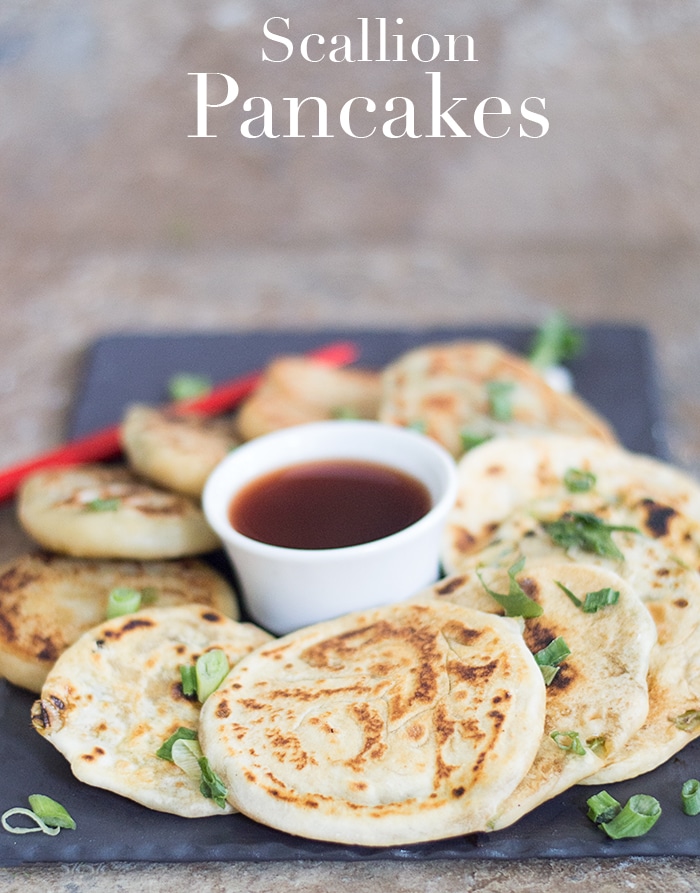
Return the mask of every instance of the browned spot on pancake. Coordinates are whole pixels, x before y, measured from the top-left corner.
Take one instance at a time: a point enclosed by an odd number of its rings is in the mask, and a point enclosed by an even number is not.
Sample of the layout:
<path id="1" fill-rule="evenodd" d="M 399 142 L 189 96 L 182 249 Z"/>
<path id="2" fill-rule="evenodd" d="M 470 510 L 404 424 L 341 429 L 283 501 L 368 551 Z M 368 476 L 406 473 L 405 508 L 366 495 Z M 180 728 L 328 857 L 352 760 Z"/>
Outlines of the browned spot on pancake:
<path id="1" fill-rule="evenodd" d="M 490 466 L 485 470 L 485 474 L 493 477 L 498 476 L 504 473 L 504 466 L 496 464 Z"/>
<path id="2" fill-rule="evenodd" d="M 345 762 L 347 766 L 357 772 L 361 772 L 368 759 L 379 760 L 385 755 L 387 749 L 383 739 L 385 725 L 381 716 L 366 703 L 352 704 L 349 711 L 353 715 L 362 729 L 363 739 L 363 745 L 357 754 L 351 759 Z"/>
<path id="3" fill-rule="evenodd" d="M 684 598 L 679 598 L 673 601 L 674 605 L 679 608 L 685 608 L 689 605 L 688 601 Z"/>
<path id="4" fill-rule="evenodd" d="M 17 632 L 6 614 L 0 614 L 0 636 L 4 641 L 9 643 L 17 640 Z"/>
<path id="5" fill-rule="evenodd" d="M 664 577 L 670 575 L 670 569 L 665 567 L 661 567 L 656 570 L 656 575 L 660 577 Z"/>
<path id="6" fill-rule="evenodd" d="M 548 626 L 545 620 L 545 614 L 539 619 L 531 620 L 527 623 L 523 634 L 525 642 L 530 650 L 533 654 L 541 650 L 546 647 L 557 637 L 558 633 L 556 629 Z"/>
<path id="7" fill-rule="evenodd" d="M 452 528 L 452 539 L 453 547 L 460 553 L 469 553 L 475 546 L 477 542 L 477 538 L 464 528 Z"/>
<path id="8" fill-rule="evenodd" d="M 419 722 L 409 724 L 406 730 L 407 736 L 411 739 L 416 740 L 420 740 L 424 736 L 425 732 L 424 726 Z"/>
<path id="9" fill-rule="evenodd" d="M 465 789 L 462 785 L 458 787 L 454 788 L 451 793 L 454 798 L 460 798 L 464 795 L 465 791 Z"/>
<path id="10" fill-rule="evenodd" d="M 352 781 L 349 786 L 351 790 L 362 791 L 367 790 L 367 784 L 362 781 Z"/>
<path id="11" fill-rule="evenodd" d="M 63 649 L 62 645 L 50 638 L 37 636 L 33 638 L 32 644 L 38 659 L 46 662 L 55 663 Z"/>
<path id="12" fill-rule="evenodd" d="M 290 762 L 296 769 L 300 770 L 304 769 L 307 765 L 318 765 L 317 760 L 303 749 L 299 740 L 296 736 L 289 734 L 284 734 L 278 729 L 271 729 L 266 736 L 272 748 L 272 753 L 279 762 Z"/>
<path id="13" fill-rule="evenodd" d="M 458 621 L 453 620 L 446 623 L 443 629 L 443 633 L 445 637 L 461 645 L 473 645 L 482 635 L 484 631 L 469 627 Z"/>
<path id="14" fill-rule="evenodd" d="M 466 577 L 462 575 L 446 579 L 446 581 L 435 588 L 435 593 L 440 596 L 448 595 L 458 589 L 464 584 Z"/>
<path id="15" fill-rule="evenodd" d="M 645 526 L 650 534 L 656 538 L 666 536 L 669 532 L 669 526 L 671 519 L 677 515 L 677 511 L 673 507 L 661 504 L 649 498 L 642 500 L 641 505 L 646 513 Z"/>
<path id="16" fill-rule="evenodd" d="M 131 617 L 118 629 L 110 630 L 106 630 L 104 634 L 107 639 L 119 640 L 125 634 L 137 630 L 154 626 L 154 622 L 147 618 Z"/>
<path id="17" fill-rule="evenodd" d="M 458 661 L 450 661 L 447 666 L 448 673 L 464 682 L 473 683 L 480 680 L 488 680 L 496 670 L 498 666 L 498 660 L 493 660 L 485 664 L 479 665 L 471 665 Z"/>
<path id="18" fill-rule="evenodd" d="M 247 709 L 254 710 L 262 710 L 269 706 L 256 700 L 251 698 L 240 700 L 241 705 Z"/>
<path id="19" fill-rule="evenodd" d="M 423 402 L 423 406 L 429 411 L 433 410 L 442 411 L 449 413 L 453 413 L 456 409 L 458 403 L 456 395 L 448 393 L 428 395 Z"/>
<path id="20" fill-rule="evenodd" d="M 34 574 L 20 567 L 15 566 L 10 568 L 0 576 L 0 594 L 7 593 L 13 593 L 29 585 L 39 578 L 40 574 Z"/>
<path id="21" fill-rule="evenodd" d="M 104 756 L 105 752 L 102 748 L 95 746 L 92 751 L 93 752 L 82 754 L 80 758 L 86 762 L 94 762 L 98 757 Z"/>
<path id="22" fill-rule="evenodd" d="M 527 596 L 534 601 L 538 601 L 540 592 L 539 587 L 536 581 L 529 577 L 524 576 L 517 578 L 517 581 Z"/>
<path id="23" fill-rule="evenodd" d="M 224 699 L 222 699 L 217 706 L 215 712 L 216 717 L 223 719 L 228 718 L 231 714 L 231 708 L 228 702 Z"/>

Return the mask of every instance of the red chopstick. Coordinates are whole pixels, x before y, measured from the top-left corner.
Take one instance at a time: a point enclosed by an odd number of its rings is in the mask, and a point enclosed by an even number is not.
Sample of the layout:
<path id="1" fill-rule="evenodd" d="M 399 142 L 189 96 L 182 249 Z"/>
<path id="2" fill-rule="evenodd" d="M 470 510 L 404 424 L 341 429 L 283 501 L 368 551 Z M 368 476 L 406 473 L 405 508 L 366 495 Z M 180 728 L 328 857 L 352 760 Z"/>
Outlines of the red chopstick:
<path id="1" fill-rule="evenodd" d="M 119 455 L 121 451 L 120 428 L 117 424 L 96 431 L 0 471 L 0 501 L 10 498 L 15 494 L 21 482 L 29 473 L 42 468 L 107 460 Z M 212 391 L 201 397 L 169 403 L 175 412 L 184 414 L 193 413 L 210 416 L 232 409 L 252 391 L 260 379 L 263 371 L 257 371 L 214 387 Z M 358 354 L 357 346 L 351 342 L 335 342 L 309 352 L 308 355 L 334 366 L 342 366 L 354 361 Z"/>

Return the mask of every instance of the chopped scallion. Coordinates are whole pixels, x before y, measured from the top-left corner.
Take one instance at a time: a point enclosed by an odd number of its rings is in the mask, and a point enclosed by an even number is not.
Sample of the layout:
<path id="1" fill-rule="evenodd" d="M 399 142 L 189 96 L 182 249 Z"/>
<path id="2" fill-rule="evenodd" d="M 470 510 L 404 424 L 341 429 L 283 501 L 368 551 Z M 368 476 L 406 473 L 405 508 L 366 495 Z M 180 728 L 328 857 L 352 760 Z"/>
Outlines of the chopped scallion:
<path id="1" fill-rule="evenodd" d="M 74 830 L 76 828 L 76 824 L 74 820 L 63 806 L 55 800 L 45 795 L 39 794 L 33 794 L 28 797 L 30 807 L 35 814 L 49 826 Z"/>
<path id="2" fill-rule="evenodd" d="M 700 724 L 700 710 L 695 710 L 691 709 L 678 716 L 673 719 L 674 725 L 679 729 L 690 732 L 695 731 Z"/>
<path id="3" fill-rule="evenodd" d="M 172 753 L 174 744 L 179 740 L 197 740 L 197 732 L 186 727 L 179 727 L 174 734 L 169 737 L 161 746 L 156 753 L 159 758 L 171 761 L 173 760 Z"/>
<path id="4" fill-rule="evenodd" d="M 225 653 L 220 649 L 214 649 L 204 653 L 196 661 L 195 666 L 197 693 L 198 700 L 202 703 L 217 689 L 230 670 L 230 666 Z"/>
<path id="5" fill-rule="evenodd" d="M 681 791 L 682 807 L 685 814 L 693 816 L 700 813 L 700 782 L 696 779 L 689 779 L 683 783 Z"/>
<path id="6" fill-rule="evenodd" d="M 562 313 L 556 312 L 549 316 L 539 328 L 530 347 L 528 358 L 530 362 L 539 369 L 543 369 L 566 362 L 580 353 L 584 345 L 584 337 L 581 331 L 573 327 Z"/>
<path id="7" fill-rule="evenodd" d="M 596 824 L 601 824 L 609 822 L 619 813 L 622 808 L 621 803 L 604 790 L 592 796 L 587 800 L 588 810 L 587 817 Z"/>
<path id="8" fill-rule="evenodd" d="M 623 559 L 623 555 L 613 541 L 611 536 L 612 532 L 619 531 L 639 533 L 637 528 L 629 526 L 609 525 L 592 513 L 584 512 L 566 512 L 556 521 L 543 521 L 542 525 L 555 543 L 565 549 L 573 547 L 578 547 L 585 551 L 597 554 L 604 557 Z"/>
<path id="9" fill-rule="evenodd" d="M 549 685 L 555 677 L 559 669 L 559 664 L 569 656 L 571 652 L 563 637 L 559 636 L 554 639 L 544 648 L 534 654 L 534 658 L 541 670 L 546 684 Z"/>
<path id="10" fill-rule="evenodd" d="M 84 509 L 88 511 L 97 512 L 109 512 L 118 510 L 120 506 L 120 500 L 117 498 L 96 498 L 84 504 Z"/>
<path id="11" fill-rule="evenodd" d="M 636 794 L 629 798 L 626 804 L 610 821 L 599 823 L 599 825 L 611 839 L 619 839 L 643 836 L 657 823 L 662 811 L 659 801 L 650 795 Z"/>
<path id="12" fill-rule="evenodd" d="M 197 738 L 191 739 L 179 738 L 174 743 L 172 749 L 172 762 L 193 780 L 199 781 L 201 776 L 201 770 L 199 764 L 203 754 Z"/>
<path id="13" fill-rule="evenodd" d="M 587 613 L 595 613 L 600 609 L 606 606 L 615 604 L 619 601 L 620 592 L 609 587 L 587 593 L 582 601 L 571 590 L 559 581 L 555 581 L 557 585 L 570 599 L 573 603 L 583 611 Z"/>
<path id="14" fill-rule="evenodd" d="M 212 770 L 206 757 L 202 757 L 199 762 L 201 773 L 200 792 L 206 797 L 213 800 L 220 808 L 224 809 L 226 805 L 226 801 L 227 789 L 220 777 Z"/>
<path id="15" fill-rule="evenodd" d="M 76 823 L 64 807 L 60 803 L 45 795 L 33 794 L 28 797 L 30 808 L 17 807 L 7 810 L 0 818 L 0 822 L 5 830 L 14 834 L 23 834 L 41 831 L 50 836 L 57 836 L 62 828 L 73 830 L 76 828 Z M 9 819 L 17 815 L 25 816 L 33 822 L 34 826 L 18 826 L 10 824 Z"/>
<path id="16" fill-rule="evenodd" d="M 464 430 L 459 433 L 460 435 L 461 445 L 464 452 L 466 452 L 492 439 L 493 435 L 489 434 L 481 434 Z"/>
<path id="17" fill-rule="evenodd" d="M 194 665 L 181 665 L 180 667 L 181 683 L 184 696 L 190 697 L 196 695 L 197 689 L 196 673 Z"/>
<path id="18" fill-rule="evenodd" d="M 550 733 L 550 736 L 557 746 L 561 749 L 581 756 L 585 754 L 585 747 L 578 732 L 569 730 L 567 731 L 555 730 Z"/>
<path id="19" fill-rule="evenodd" d="M 121 616 L 133 613 L 141 607 L 142 597 L 141 593 L 137 590 L 129 587 L 116 587 L 110 591 L 108 598 L 107 610 L 106 615 L 108 619 L 112 619 Z"/>
<path id="20" fill-rule="evenodd" d="M 596 484 L 596 477 L 592 472 L 575 468 L 570 468 L 565 472 L 564 479 L 564 483 L 568 491 L 573 493 L 590 491 Z"/>
<path id="21" fill-rule="evenodd" d="M 505 610 L 506 616 L 520 616 L 526 618 L 541 616 L 543 610 L 541 606 L 527 595 L 515 578 L 524 566 L 525 558 L 523 557 L 508 569 L 509 585 L 509 590 L 507 594 L 498 593 L 488 587 L 477 570 L 477 575 L 487 593 L 493 597 Z"/>
<path id="22" fill-rule="evenodd" d="M 171 400 L 185 400 L 203 396 L 212 390 L 212 381 L 208 376 L 197 373 L 182 372 L 172 375 L 168 381 L 168 393 Z"/>
<path id="23" fill-rule="evenodd" d="M 512 394 L 515 386 L 513 382 L 498 380 L 486 381 L 489 413 L 494 420 L 502 422 L 507 422 L 511 420 L 513 415 Z"/>

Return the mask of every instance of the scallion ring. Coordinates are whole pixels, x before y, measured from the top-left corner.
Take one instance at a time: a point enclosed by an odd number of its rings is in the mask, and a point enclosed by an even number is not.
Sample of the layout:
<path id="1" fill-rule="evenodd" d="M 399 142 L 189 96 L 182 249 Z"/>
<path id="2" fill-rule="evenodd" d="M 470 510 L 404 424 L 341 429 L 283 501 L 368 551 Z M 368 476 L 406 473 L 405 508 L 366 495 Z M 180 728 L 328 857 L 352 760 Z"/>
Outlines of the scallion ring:
<path id="1" fill-rule="evenodd" d="M 682 807 L 685 814 L 693 816 L 700 813 L 700 782 L 696 779 L 689 779 L 683 783 L 681 791 Z"/>
<path id="2" fill-rule="evenodd" d="M 657 823 L 662 811 L 659 801 L 651 795 L 637 794 L 629 798 L 626 804 L 611 821 L 600 823 L 600 827 L 604 830 L 607 835 L 613 839 L 618 839 L 643 836 Z"/>
<path id="3" fill-rule="evenodd" d="M 111 619 L 133 613 L 141 607 L 142 600 L 142 596 L 140 591 L 130 587 L 125 587 L 121 586 L 111 590 L 108 597 L 107 612 L 107 619 Z"/>

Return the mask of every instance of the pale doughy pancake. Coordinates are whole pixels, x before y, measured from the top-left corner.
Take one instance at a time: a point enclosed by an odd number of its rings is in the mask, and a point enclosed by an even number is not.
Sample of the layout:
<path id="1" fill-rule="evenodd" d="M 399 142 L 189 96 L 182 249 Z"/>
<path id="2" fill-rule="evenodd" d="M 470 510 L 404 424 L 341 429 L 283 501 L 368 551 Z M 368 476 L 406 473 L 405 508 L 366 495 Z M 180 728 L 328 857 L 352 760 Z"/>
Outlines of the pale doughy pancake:
<path id="1" fill-rule="evenodd" d="M 568 563 L 530 567 L 526 565 L 515 577 L 526 594 L 543 608 L 542 615 L 524 620 L 524 640 L 534 655 L 561 635 L 570 650 L 547 689 L 544 732 L 532 767 L 512 794 L 502 800 L 490 826 L 495 829 L 510 825 L 529 811 L 577 783 L 616 757 L 645 720 L 648 711 L 647 672 L 656 635 L 654 623 L 633 589 L 616 574 L 591 565 Z M 443 603 L 455 603 L 479 610 L 502 613 L 502 606 L 488 593 L 476 572 L 446 577 L 418 596 L 432 595 Z M 583 600 L 586 593 L 611 588 L 620 594 L 617 602 L 592 613 L 583 612 L 557 584 L 561 583 Z M 489 569 L 483 571 L 483 582 L 498 593 L 508 593 L 509 581 L 506 571 Z M 562 749 L 551 736 L 553 732 L 576 732 L 585 752 L 581 754 Z"/>
<path id="2" fill-rule="evenodd" d="M 122 421 L 121 436 L 123 447 L 129 464 L 137 473 L 163 487 L 186 495 L 200 497 L 205 481 L 213 469 L 237 444 L 232 419 L 210 419 L 194 416 L 178 416 L 163 410 L 141 404 L 129 406 Z"/>
<path id="3" fill-rule="evenodd" d="M 400 845 L 487 829 L 495 808 L 510 794 L 528 770 L 537 750 L 543 726 L 545 696 L 543 678 L 514 621 L 435 601 L 406 603 L 349 615 L 300 630 L 263 647 L 243 660 L 203 708 L 200 726 L 201 744 L 215 771 L 225 779 L 232 804 L 245 814 L 272 827 L 311 838 L 372 846 Z"/>
<path id="4" fill-rule="evenodd" d="M 578 396 L 554 390 L 536 369 L 524 359 L 489 341 L 461 341 L 442 344 L 427 345 L 411 350 L 386 367 L 382 379 L 382 396 L 379 419 L 392 424 L 417 427 L 446 447 L 455 456 L 461 455 L 474 440 L 496 436 L 519 436 L 545 431 L 557 431 L 574 435 L 595 437 L 613 443 L 615 436 L 610 425 Z"/>
<path id="5" fill-rule="evenodd" d="M 109 594 L 116 587 L 128 587 L 141 592 L 143 608 L 191 603 L 207 605 L 234 619 L 239 617 L 239 607 L 234 592 L 224 578 L 204 563 L 195 559 L 184 559 L 165 562 L 110 561 L 71 558 L 46 553 L 22 555 L 0 566 L 0 674 L 17 685 L 38 693 L 49 671 L 61 653 L 84 632 L 106 619 Z"/>
<path id="6" fill-rule="evenodd" d="M 336 368 L 312 358 L 297 356 L 284 356 L 276 359 L 268 366 L 260 383 L 253 394 L 242 404 L 237 417 L 238 432 L 246 440 L 289 426 L 340 417 L 376 418 L 380 396 L 380 374 L 369 370 L 353 368 Z"/>
<path id="7" fill-rule="evenodd" d="M 183 695 L 179 666 L 192 664 L 199 655 L 217 648 L 224 650 L 231 665 L 272 637 L 252 624 L 240 624 L 205 606 L 190 605 L 147 610 L 104 622 L 83 635 L 63 653 L 49 674 L 31 715 L 34 728 L 66 757 L 75 776 L 83 782 L 119 794 L 155 810 L 193 818 L 232 812 L 229 804 L 222 808 L 200 792 L 199 784 L 176 765 L 155 755 L 160 746 L 181 727 L 197 731 L 201 706 L 194 698 Z"/>
<path id="8" fill-rule="evenodd" d="M 198 554 L 218 548 L 219 540 L 208 525 L 198 504 L 190 498 L 148 485 L 124 467 L 109 465 L 85 465 L 34 472 L 24 480 L 18 496 L 18 517 L 25 531 L 46 549 L 79 557 L 146 559 L 164 559 Z"/>
<path id="9" fill-rule="evenodd" d="M 516 446 L 507 438 L 495 439 L 472 450 L 458 463 L 458 496 L 446 526 L 443 562 L 448 572 L 461 569 L 466 559 L 494 542 L 500 525 L 516 510 L 524 516 L 553 518 L 568 511 L 607 512 L 612 523 L 635 526 L 646 536 L 656 539 L 691 566 L 700 568 L 700 486 L 693 478 L 666 462 L 592 439 L 547 435 L 519 439 Z M 567 484 L 567 474 L 572 471 L 594 474 L 594 482 L 589 490 L 574 493 Z M 613 533 L 613 540 L 620 540 L 620 534 Z"/>

